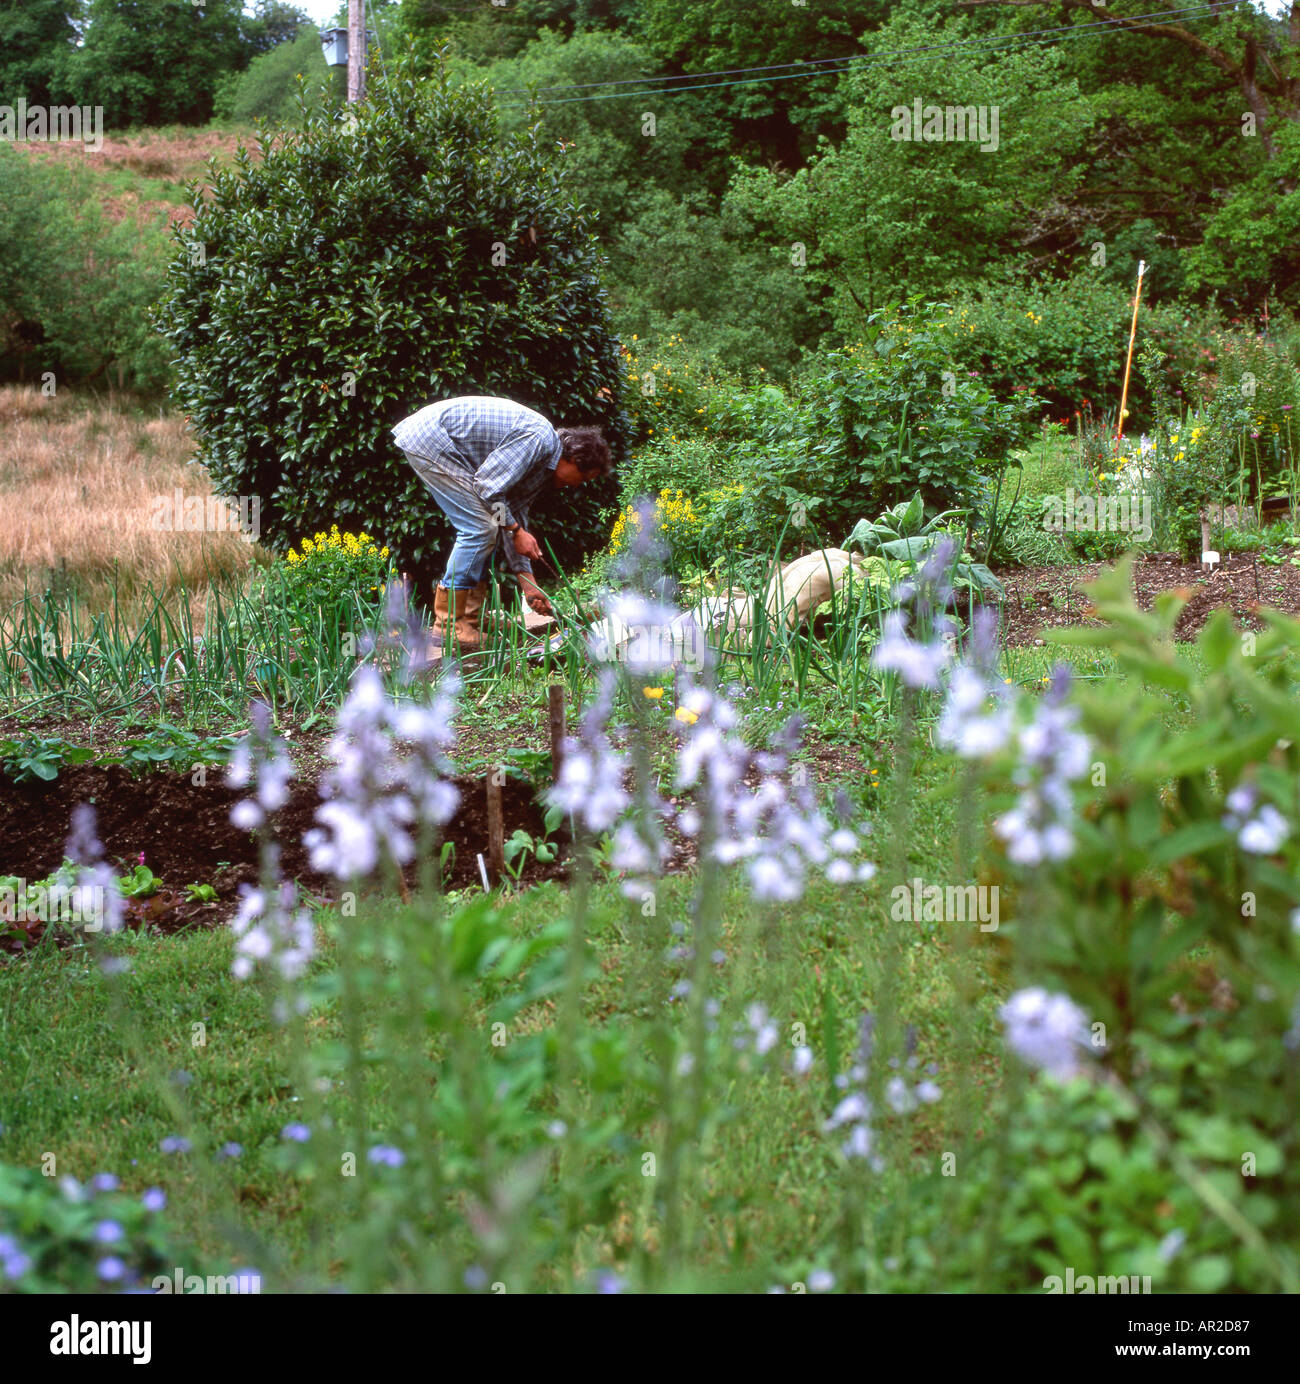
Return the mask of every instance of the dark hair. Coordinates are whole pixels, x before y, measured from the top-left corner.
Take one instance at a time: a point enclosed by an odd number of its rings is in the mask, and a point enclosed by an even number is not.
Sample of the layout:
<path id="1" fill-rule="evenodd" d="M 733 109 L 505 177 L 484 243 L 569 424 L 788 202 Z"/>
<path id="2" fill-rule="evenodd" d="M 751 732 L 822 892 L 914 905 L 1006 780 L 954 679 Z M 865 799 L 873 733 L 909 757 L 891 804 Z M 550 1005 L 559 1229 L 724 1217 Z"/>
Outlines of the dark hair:
<path id="1" fill-rule="evenodd" d="M 558 427 L 557 432 L 562 444 L 562 455 L 572 461 L 585 476 L 608 475 L 612 465 L 610 450 L 600 429 L 596 427 Z"/>

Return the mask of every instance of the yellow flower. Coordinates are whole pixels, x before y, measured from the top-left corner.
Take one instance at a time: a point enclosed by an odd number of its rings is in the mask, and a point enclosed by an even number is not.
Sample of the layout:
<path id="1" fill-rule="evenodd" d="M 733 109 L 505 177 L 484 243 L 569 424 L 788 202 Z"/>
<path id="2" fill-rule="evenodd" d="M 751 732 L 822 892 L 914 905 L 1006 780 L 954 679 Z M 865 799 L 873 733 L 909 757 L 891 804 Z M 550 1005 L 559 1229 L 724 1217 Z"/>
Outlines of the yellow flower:
<path id="1" fill-rule="evenodd" d="M 642 691 L 644 696 L 649 699 L 658 700 L 662 698 L 665 690 L 661 687 L 643 687 Z"/>
<path id="2" fill-rule="evenodd" d="M 676 719 L 681 722 L 688 725 L 693 725 L 698 719 L 698 714 L 691 711 L 683 707 L 677 709 L 674 714 Z"/>

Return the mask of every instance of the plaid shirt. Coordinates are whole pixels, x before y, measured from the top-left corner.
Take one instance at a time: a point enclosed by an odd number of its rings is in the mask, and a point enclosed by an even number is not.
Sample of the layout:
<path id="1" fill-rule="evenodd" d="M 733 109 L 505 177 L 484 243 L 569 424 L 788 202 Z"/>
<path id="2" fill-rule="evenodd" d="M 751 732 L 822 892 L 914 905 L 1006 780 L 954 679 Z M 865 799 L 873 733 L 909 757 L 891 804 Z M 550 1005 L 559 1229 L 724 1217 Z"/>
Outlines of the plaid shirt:
<path id="1" fill-rule="evenodd" d="M 392 433 L 402 451 L 462 468 L 472 475 L 474 487 L 484 504 L 503 525 L 527 524 L 528 509 L 549 478 L 561 456 L 561 442 L 552 425 L 540 413 L 507 399 L 484 396 L 469 396 L 436 402 L 401 421 Z"/>

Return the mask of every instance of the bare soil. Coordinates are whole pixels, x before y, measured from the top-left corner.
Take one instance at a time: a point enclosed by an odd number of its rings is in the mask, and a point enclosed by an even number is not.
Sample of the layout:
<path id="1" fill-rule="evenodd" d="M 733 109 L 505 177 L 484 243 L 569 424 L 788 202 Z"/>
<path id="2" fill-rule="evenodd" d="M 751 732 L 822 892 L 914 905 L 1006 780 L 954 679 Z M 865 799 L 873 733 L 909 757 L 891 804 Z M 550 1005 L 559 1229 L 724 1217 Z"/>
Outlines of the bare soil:
<path id="1" fill-rule="evenodd" d="M 1186 589 L 1190 594 L 1174 629 L 1177 640 L 1193 640 L 1213 611 L 1226 606 L 1242 628 L 1257 630 L 1264 628 L 1255 610 L 1262 605 L 1290 615 L 1300 615 L 1300 569 L 1287 562 L 1276 566 L 1265 564 L 1255 554 L 1230 554 L 1210 573 L 1198 562 L 1187 562 L 1172 554 L 1149 554 L 1133 563 L 1133 580 L 1138 606 L 1149 611 L 1155 596 L 1167 590 Z M 1081 565 L 1002 569 L 997 572 L 1008 594 L 1001 611 L 1006 642 L 1020 646 L 1038 643 L 1047 628 L 1100 623 L 1083 615 L 1091 602 L 1082 588 L 1113 564 L 1100 562 Z"/>
<path id="2" fill-rule="evenodd" d="M 226 786 L 220 770 L 209 772 L 205 786 L 194 785 L 188 772 L 153 772 L 135 779 L 122 767 L 85 765 L 63 768 L 54 782 L 0 783 L 0 875 L 17 875 L 30 881 L 46 878 L 62 861 L 73 807 L 87 801 L 96 807 L 99 836 L 108 859 L 127 873 L 141 859 L 167 885 L 154 896 L 129 904 L 127 924 L 171 932 L 190 925 L 215 925 L 227 921 L 237 909 L 240 884 L 258 882 L 258 847 L 254 836 L 230 823 L 230 809 L 243 794 Z M 320 797 L 315 780 L 294 781 L 291 797 L 277 821 L 283 871 L 321 903 L 337 899 L 337 883 L 311 869 L 300 838 L 313 824 Z M 482 777 L 455 779 L 462 796 L 460 809 L 443 836 L 456 847 L 448 888 L 463 888 L 479 882 L 476 855 L 487 850 L 486 795 Z M 543 812 L 529 783 L 508 776 L 502 789 L 505 836 L 520 828 L 537 838 L 543 834 Z M 530 855 L 520 879 L 529 884 L 565 874 L 563 844 L 554 862 L 542 866 Z M 216 904 L 197 904 L 185 897 L 186 884 L 210 883 L 220 896 Z M 11 939 L 8 950 L 18 950 L 38 939 L 42 925 L 34 924 L 28 936 Z M 407 884 L 417 886 L 415 867 L 407 871 Z"/>

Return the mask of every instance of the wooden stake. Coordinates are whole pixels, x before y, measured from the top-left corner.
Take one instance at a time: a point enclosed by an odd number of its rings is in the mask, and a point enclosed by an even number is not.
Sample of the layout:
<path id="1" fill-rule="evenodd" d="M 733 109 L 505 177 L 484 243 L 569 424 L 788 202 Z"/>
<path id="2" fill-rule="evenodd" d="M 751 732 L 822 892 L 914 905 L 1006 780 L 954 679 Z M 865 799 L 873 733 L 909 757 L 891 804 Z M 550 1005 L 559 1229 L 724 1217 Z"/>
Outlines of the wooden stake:
<path id="1" fill-rule="evenodd" d="M 1138 274 L 1130 336 L 1127 354 L 1117 427 L 1116 450 L 1118 452 L 1123 433 L 1128 388 L 1143 274 L 1145 267 L 1144 261 L 1139 260 Z"/>
<path id="2" fill-rule="evenodd" d="M 488 828 L 488 862 L 494 879 L 499 880 L 505 875 L 502 783 L 504 772 L 500 765 L 489 769 L 486 778 L 486 792 Z"/>
<path id="3" fill-rule="evenodd" d="M 566 732 L 565 690 L 562 685 L 551 684 L 548 688 L 548 716 L 553 778 L 553 782 L 558 782 L 563 762 L 563 744 Z"/>
<path id="4" fill-rule="evenodd" d="M 364 69 L 366 50 L 364 11 L 364 0 L 348 0 L 348 26 L 347 103 L 354 103 L 360 100 L 364 93 Z"/>

